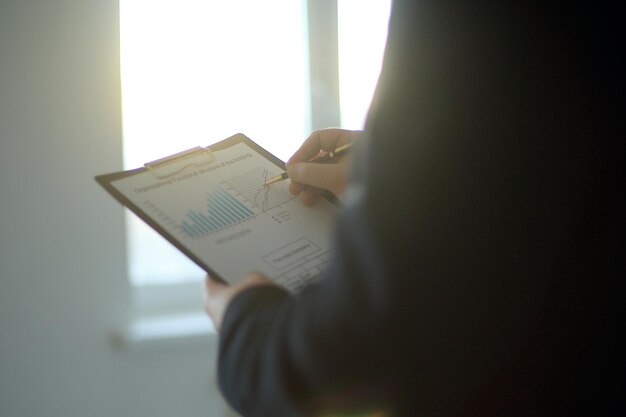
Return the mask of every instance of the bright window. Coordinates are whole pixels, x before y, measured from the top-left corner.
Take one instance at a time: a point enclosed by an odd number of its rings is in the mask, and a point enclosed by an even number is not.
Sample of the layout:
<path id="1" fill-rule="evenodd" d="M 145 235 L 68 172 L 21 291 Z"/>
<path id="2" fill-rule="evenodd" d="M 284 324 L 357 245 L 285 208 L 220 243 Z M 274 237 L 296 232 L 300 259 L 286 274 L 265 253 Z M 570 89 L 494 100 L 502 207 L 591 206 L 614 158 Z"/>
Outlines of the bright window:
<path id="1" fill-rule="evenodd" d="M 207 145 L 241 131 L 282 159 L 287 159 L 315 126 L 311 123 L 311 94 L 309 68 L 308 10 L 316 4 L 291 0 L 238 0 L 220 1 L 198 0 L 120 0 L 121 73 L 123 105 L 124 161 L 126 168 L 135 168 L 165 155 L 200 145 Z M 354 129 L 362 127 L 380 69 L 391 0 L 339 0 L 337 5 L 338 31 L 341 126 Z M 134 285 L 179 283 L 200 280 L 205 273 L 134 216 L 128 215 L 129 274 Z"/>
<path id="2" fill-rule="evenodd" d="M 338 0 L 338 36 L 339 78 L 341 126 L 348 129 L 361 129 L 364 124 L 381 68 L 391 4 L 391 0 Z"/>

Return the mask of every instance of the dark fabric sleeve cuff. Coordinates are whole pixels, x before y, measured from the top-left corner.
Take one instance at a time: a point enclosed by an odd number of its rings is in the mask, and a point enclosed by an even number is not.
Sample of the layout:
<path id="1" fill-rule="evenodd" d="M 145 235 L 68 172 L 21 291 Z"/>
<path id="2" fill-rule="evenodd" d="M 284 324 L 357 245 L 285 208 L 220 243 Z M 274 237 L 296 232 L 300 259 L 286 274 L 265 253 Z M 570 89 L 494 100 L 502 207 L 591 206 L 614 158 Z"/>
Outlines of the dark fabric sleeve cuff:
<path id="1" fill-rule="evenodd" d="M 230 333 L 230 329 L 238 323 L 242 317 L 249 313 L 267 308 L 278 303 L 283 300 L 290 297 L 290 293 L 283 288 L 275 285 L 260 285 L 246 289 L 237 295 L 229 304 L 223 319 L 221 330 L 222 335 Z"/>

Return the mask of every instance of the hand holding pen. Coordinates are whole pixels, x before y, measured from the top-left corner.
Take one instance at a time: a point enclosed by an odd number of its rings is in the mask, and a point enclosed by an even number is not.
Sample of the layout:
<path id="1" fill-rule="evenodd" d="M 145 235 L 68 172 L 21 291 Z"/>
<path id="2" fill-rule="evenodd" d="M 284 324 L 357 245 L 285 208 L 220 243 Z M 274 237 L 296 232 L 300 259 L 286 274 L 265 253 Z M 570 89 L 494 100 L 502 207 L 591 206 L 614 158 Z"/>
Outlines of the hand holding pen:
<path id="1" fill-rule="evenodd" d="M 351 145 L 360 132 L 340 129 L 324 129 L 313 132 L 304 142 L 299 149 L 287 162 L 287 171 L 285 176 L 291 179 L 290 188 L 291 194 L 298 195 L 306 206 L 314 203 L 324 190 L 331 191 L 336 197 L 341 198 L 347 186 L 348 159 L 343 156 L 350 149 L 344 145 Z"/>

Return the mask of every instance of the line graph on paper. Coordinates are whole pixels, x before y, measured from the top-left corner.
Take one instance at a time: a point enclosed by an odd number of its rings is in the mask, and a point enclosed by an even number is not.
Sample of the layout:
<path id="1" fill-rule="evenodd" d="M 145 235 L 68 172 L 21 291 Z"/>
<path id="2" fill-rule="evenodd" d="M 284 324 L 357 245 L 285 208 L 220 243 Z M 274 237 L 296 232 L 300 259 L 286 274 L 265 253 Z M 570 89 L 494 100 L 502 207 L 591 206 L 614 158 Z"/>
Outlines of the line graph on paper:
<path id="1" fill-rule="evenodd" d="M 244 174 L 224 181 L 224 183 L 241 194 L 249 202 L 262 212 L 267 212 L 295 198 L 297 198 L 289 192 L 287 181 L 280 182 L 269 187 L 263 186 L 271 176 L 266 168 L 256 168 Z"/>

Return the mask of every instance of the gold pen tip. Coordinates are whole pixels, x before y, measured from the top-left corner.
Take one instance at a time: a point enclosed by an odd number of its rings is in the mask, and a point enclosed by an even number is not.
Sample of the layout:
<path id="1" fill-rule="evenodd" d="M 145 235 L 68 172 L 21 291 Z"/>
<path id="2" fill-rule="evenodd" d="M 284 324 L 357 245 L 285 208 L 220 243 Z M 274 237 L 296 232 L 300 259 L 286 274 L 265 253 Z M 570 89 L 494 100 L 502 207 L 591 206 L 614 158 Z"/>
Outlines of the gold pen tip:
<path id="1" fill-rule="evenodd" d="M 265 182 L 264 186 L 268 186 L 280 181 L 284 180 L 288 178 L 288 174 L 287 172 L 283 172 L 283 173 L 277 176 L 270 178 L 269 180 Z"/>
<path id="2" fill-rule="evenodd" d="M 268 187 L 281 180 L 282 180 L 282 178 L 281 176 L 277 176 L 270 179 L 266 182 L 264 184 L 265 187 Z"/>

